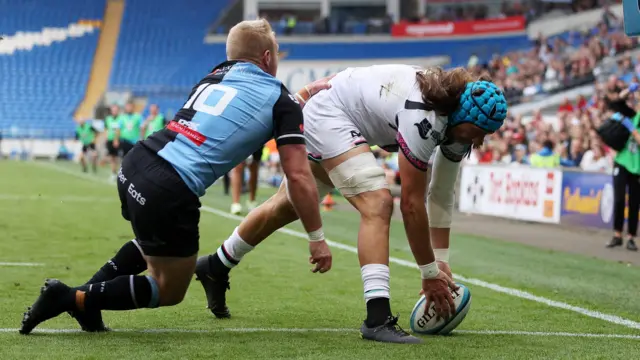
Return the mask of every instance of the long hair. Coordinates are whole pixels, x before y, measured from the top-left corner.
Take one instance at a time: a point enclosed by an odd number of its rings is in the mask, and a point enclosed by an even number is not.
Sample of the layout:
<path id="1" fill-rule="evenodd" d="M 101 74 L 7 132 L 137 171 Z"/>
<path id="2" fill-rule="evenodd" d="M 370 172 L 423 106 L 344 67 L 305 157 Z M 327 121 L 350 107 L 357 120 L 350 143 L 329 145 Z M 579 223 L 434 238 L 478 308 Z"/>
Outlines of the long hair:
<path id="1" fill-rule="evenodd" d="M 422 94 L 423 101 L 429 110 L 435 111 L 438 115 L 448 115 L 454 112 L 458 107 L 460 103 L 460 98 L 469 82 L 484 80 L 485 81 L 492 81 L 488 74 L 484 74 L 476 78 L 468 71 L 461 67 L 446 71 L 439 67 L 426 69 L 417 73 L 416 77 Z"/>

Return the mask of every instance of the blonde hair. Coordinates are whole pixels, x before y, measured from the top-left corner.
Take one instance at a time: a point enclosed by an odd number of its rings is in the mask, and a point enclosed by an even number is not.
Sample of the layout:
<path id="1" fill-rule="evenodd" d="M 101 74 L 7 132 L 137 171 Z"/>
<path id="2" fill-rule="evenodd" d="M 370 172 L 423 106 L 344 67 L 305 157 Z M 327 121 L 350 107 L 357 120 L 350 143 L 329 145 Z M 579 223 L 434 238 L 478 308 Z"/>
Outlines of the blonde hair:
<path id="1" fill-rule="evenodd" d="M 226 54 L 228 60 L 245 60 L 260 63 L 262 57 L 265 51 L 276 52 L 276 44 L 273 31 L 268 21 L 264 19 L 258 19 L 256 20 L 249 20 L 240 22 L 230 29 L 227 39 L 226 46 Z"/>

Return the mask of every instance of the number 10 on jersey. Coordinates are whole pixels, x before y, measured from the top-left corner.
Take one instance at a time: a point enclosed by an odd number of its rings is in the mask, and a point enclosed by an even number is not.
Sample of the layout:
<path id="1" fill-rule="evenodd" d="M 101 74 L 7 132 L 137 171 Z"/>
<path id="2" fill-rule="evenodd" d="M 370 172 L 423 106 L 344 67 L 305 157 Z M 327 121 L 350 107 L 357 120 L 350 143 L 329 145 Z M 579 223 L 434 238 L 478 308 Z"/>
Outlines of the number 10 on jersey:
<path id="1" fill-rule="evenodd" d="M 183 107 L 185 109 L 193 108 L 193 110 L 215 116 L 220 116 L 233 99 L 237 94 L 237 90 L 227 86 L 219 84 L 209 84 L 201 84 L 196 90 Z M 214 91 L 222 92 L 222 96 L 217 101 L 216 105 L 211 105 L 204 103 L 207 101 Z"/>

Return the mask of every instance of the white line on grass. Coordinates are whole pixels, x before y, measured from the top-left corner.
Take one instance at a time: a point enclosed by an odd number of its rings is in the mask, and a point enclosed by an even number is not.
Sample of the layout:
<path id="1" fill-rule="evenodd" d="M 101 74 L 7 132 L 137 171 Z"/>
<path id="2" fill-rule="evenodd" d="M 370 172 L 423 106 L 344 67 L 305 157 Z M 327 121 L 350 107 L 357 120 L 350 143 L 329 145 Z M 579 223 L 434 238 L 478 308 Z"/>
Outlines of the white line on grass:
<path id="1" fill-rule="evenodd" d="M 238 333 L 356 333 L 358 330 L 354 328 L 221 328 L 219 329 L 113 329 L 112 331 L 118 333 L 168 333 L 209 334 L 229 332 Z M 496 330 L 454 330 L 453 334 L 459 334 L 505 336 L 536 336 L 543 337 L 610 338 L 640 340 L 640 335 L 614 334 L 575 333 L 563 332 L 542 332 L 520 331 Z M 33 331 L 35 333 L 63 334 L 68 333 L 84 333 L 79 329 L 53 329 L 41 328 Z M 0 328 L 0 333 L 18 333 L 18 328 Z"/>
<path id="2" fill-rule="evenodd" d="M 575 306 L 562 302 L 535 295 L 528 292 L 517 289 L 505 287 L 500 285 L 473 278 L 468 278 L 454 273 L 455 280 L 464 282 L 516 297 L 544 304 L 551 307 L 572 311 L 593 318 L 623 326 L 636 329 L 640 329 L 640 322 L 635 321 L 617 316 Z M 96 182 L 112 184 L 92 176 L 81 173 L 74 172 L 58 166 L 48 164 L 44 166 L 57 171 Z M 243 217 L 230 214 L 221 210 L 207 206 L 202 206 L 201 210 L 229 219 L 238 220 L 243 220 Z M 349 245 L 333 241 L 327 239 L 327 243 L 332 247 L 344 250 L 353 253 L 357 253 L 357 248 Z M 390 262 L 403 266 L 417 269 L 417 265 L 413 262 L 393 257 L 390 257 Z M 278 229 L 278 231 L 292 236 L 307 239 L 307 234 L 287 228 Z"/>
<path id="3" fill-rule="evenodd" d="M 114 202 L 119 200 L 113 197 L 105 197 L 83 196 L 76 196 L 72 195 L 64 196 L 34 195 L 27 195 L 5 194 L 0 194 L 0 200 L 17 201 L 37 201 L 41 200 L 43 201 L 48 200 L 64 202 Z"/>
<path id="4" fill-rule="evenodd" d="M 0 262 L 0 266 L 8 266 L 27 267 L 35 267 L 44 266 L 44 264 L 40 263 L 19 262 L 18 262 Z"/>

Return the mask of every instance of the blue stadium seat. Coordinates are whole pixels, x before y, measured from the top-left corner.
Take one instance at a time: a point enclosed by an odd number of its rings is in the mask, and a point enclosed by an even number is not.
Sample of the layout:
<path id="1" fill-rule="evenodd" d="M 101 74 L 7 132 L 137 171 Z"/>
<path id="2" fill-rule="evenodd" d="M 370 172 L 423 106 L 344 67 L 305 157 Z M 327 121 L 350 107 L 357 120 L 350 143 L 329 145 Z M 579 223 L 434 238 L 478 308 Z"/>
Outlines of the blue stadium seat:
<path id="1" fill-rule="evenodd" d="M 7 137 L 11 135 L 11 128 L 17 128 L 38 137 L 49 137 L 72 136 L 75 128 L 73 113 L 84 97 L 98 38 L 99 31 L 95 30 L 91 33 L 59 42 L 55 42 L 48 46 L 35 46 L 30 50 L 18 50 L 11 54 L 0 54 L 0 94 L 0 128 Z M 0 35 L 13 36 L 20 32 L 41 32 L 45 28 L 68 28 L 70 24 L 85 20 L 99 20 L 103 18 L 106 0 L 87 0 L 80 2 L 73 0 L 40 1 L 32 0 L 0 0 Z"/>
<path id="2" fill-rule="evenodd" d="M 165 0 L 137 0 L 126 2 L 124 16 L 110 83 L 111 90 L 132 90 L 137 93 L 151 94 L 166 91 L 177 91 L 190 87 L 200 78 L 217 62 L 224 58 L 224 52 L 214 58 L 200 59 L 203 54 L 202 50 L 205 46 L 203 40 L 210 25 L 228 4 L 229 0 L 185 0 L 181 1 Z"/>

